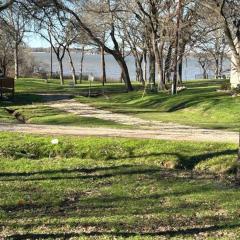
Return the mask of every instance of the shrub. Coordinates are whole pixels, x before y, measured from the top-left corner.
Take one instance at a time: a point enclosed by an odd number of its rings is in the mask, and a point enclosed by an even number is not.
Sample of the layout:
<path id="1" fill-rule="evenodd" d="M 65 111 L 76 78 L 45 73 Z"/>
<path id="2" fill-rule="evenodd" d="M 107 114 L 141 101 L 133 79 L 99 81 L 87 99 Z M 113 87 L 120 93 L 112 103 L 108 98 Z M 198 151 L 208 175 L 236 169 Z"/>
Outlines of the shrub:
<path id="1" fill-rule="evenodd" d="M 225 82 L 220 85 L 220 90 L 227 90 L 225 91 L 230 90 L 231 90 L 231 86 L 230 82 Z"/>

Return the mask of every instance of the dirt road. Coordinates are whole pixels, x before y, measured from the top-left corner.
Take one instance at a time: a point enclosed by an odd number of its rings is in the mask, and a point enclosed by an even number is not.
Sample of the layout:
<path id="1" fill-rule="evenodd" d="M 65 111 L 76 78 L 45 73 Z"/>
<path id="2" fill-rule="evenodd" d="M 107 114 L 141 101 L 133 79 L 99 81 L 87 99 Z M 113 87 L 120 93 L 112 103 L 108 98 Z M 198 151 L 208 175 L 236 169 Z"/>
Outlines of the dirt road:
<path id="1" fill-rule="evenodd" d="M 162 127 L 152 130 L 135 129 L 131 130 L 122 129 L 102 128 L 86 128 L 70 126 L 48 125 L 42 125 L 20 124 L 0 124 L 0 131 L 14 132 L 27 133 L 37 134 L 58 135 L 86 136 L 118 137 L 134 138 L 143 139 L 151 139 L 174 140 L 184 140 L 202 142 L 219 142 L 234 143 L 238 143 L 238 133 L 234 132 L 230 132 L 217 130 L 212 130 L 202 129 L 190 127 L 185 126 L 176 128 L 176 125 L 166 124 L 162 124 Z"/>

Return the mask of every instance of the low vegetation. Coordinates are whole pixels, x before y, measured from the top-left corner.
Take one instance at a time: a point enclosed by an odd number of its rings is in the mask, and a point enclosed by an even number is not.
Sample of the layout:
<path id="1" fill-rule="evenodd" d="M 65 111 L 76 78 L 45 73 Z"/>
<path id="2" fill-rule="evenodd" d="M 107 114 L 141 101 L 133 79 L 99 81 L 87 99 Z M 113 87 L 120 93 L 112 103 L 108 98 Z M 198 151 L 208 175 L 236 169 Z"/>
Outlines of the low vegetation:
<path id="1" fill-rule="evenodd" d="M 144 119 L 154 120 L 166 122 L 171 122 L 208 128 L 214 128 L 235 130 L 238 131 L 240 127 L 240 114 L 239 116 L 240 101 L 240 97 L 233 98 L 229 93 L 217 92 L 224 80 L 205 80 L 197 81 L 187 82 L 183 85 L 187 87 L 187 90 L 180 92 L 177 96 L 172 96 L 167 93 L 148 93 L 143 96 L 143 90 L 124 94 L 113 94 L 108 97 L 110 98 L 100 97 L 93 99 L 78 97 L 79 101 L 89 103 L 97 107 L 111 110 L 115 112 L 119 112 L 129 114 L 131 114 Z"/>
<path id="2" fill-rule="evenodd" d="M 11 239 L 42 238 L 51 239 L 61 238 L 86 239 L 90 237 L 96 239 L 122 239 L 126 238 L 135 239 L 149 239 L 174 237 L 178 239 L 194 239 L 198 237 L 216 237 L 220 236 L 226 238 L 239 236 L 239 202 L 240 190 L 224 180 L 220 180 L 219 173 L 233 172 L 235 168 L 236 146 L 227 144 L 213 144 L 148 140 L 128 140 L 124 139 L 59 137 L 59 143 L 54 146 L 51 142 L 52 138 L 18 134 L 5 133 L 0 135 L 0 163 L 1 167 L 0 178 L 0 227 L 1 237 L 7 237 Z"/>
<path id="3" fill-rule="evenodd" d="M 43 106 L 38 106 L 35 104 L 44 102 L 42 94 L 57 94 L 61 95 L 64 92 L 75 97 L 79 102 L 91 104 L 96 107 L 110 110 L 114 112 L 129 114 L 145 119 L 166 122 L 171 122 L 208 128 L 226 129 L 238 131 L 240 127 L 240 117 L 239 113 L 240 101 L 240 97 L 233 97 L 228 93 L 216 91 L 227 81 L 223 80 L 202 80 L 183 83 L 187 89 L 181 92 L 177 96 L 172 96 L 167 93 L 152 93 L 148 91 L 143 96 L 143 90 L 139 84 L 135 83 L 135 92 L 125 93 L 124 85 L 117 83 L 106 84 L 103 88 L 100 83 L 94 83 L 91 89 L 92 97 L 88 97 L 89 85 L 87 82 L 79 84 L 74 87 L 68 85 L 60 86 L 56 80 L 50 80 L 48 84 L 42 80 L 27 79 L 17 80 L 16 88 L 17 92 L 14 103 L 0 103 L 1 120 L 5 122 L 10 122 L 14 121 L 13 116 L 7 116 L 3 108 L 7 106 L 17 109 L 25 114 L 29 123 L 46 124 L 59 124 L 85 126 L 104 126 L 125 128 L 124 126 L 108 121 L 84 118 L 55 109 L 50 109 L 45 111 Z"/>

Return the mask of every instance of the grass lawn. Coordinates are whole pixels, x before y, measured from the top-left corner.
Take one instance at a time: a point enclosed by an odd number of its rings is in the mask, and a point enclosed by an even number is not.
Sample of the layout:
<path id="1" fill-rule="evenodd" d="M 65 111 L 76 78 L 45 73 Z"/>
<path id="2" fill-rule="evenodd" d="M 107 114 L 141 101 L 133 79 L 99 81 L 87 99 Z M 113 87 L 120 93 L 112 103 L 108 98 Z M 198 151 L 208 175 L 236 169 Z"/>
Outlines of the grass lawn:
<path id="1" fill-rule="evenodd" d="M 162 141 L 154 140 L 134 140 L 124 139 L 60 137 L 58 145 L 51 145 L 51 137 L 43 137 L 28 135 L 1 133 L 0 141 L 0 236 L 10 239 L 104 239 L 167 239 L 171 237 L 175 239 L 237 239 L 240 234 L 239 210 L 240 206 L 240 189 L 227 181 L 227 173 L 235 172 L 236 146 L 229 144 L 218 144 Z M 215 175 L 222 173 L 222 180 Z"/>
<path id="2" fill-rule="evenodd" d="M 97 107 L 111 110 L 115 112 L 119 112 L 134 115 L 143 119 L 156 120 L 166 122 L 171 122 L 208 128 L 239 130 L 240 128 L 240 116 L 239 112 L 240 108 L 240 97 L 232 98 L 229 94 L 219 93 L 216 91 L 224 81 L 220 80 L 213 80 L 205 81 L 196 81 L 188 82 L 184 84 L 188 89 L 175 96 L 171 96 L 166 93 L 157 93 L 159 94 L 149 93 L 142 98 L 143 93 L 142 90 L 129 93 L 114 94 L 110 95 L 108 99 L 104 97 L 92 98 L 78 97 L 79 101 L 89 103 Z"/>
<path id="3" fill-rule="evenodd" d="M 126 126 L 122 125 L 110 120 L 106 120 L 100 119 L 93 117 L 83 117 L 68 113 L 59 109 L 50 107 L 49 106 L 39 105 L 27 105 L 25 106 L 14 106 L 10 108 L 15 109 L 17 109 L 18 113 L 19 112 L 25 117 L 26 123 L 33 124 L 59 125 L 73 126 L 92 127 L 101 127 L 122 128 L 129 128 L 126 124 Z"/>
<path id="4" fill-rule="evenodd" d="M 240 106 L 240 97 L 232 98 L 229 94 L 219 93 L 216 91 L 224 81 L 222 80 L 194 81 L 185 83 L 187 89 L 176 96 L 171 96 L 166 93 L 148 93 L 142 98 L 143 91 L 138 83 L 134 83 L 136 91 L 128 93 L 124 93 L 125 89 L 124 85 L 119 83 L 111 84 L 107 84 L 104 88 L 105 96 L 101 97 L 83 97 L 78 95 L 85 93 L 87 95 L 89 88 L 89 84 L 85 82 L 74 87 L 69 85 L 70 81 L 66 81 L 66 86 L 60 86 L 58 80 L 50 80 L 48 84 L 44 80 L 28 79 L 19 79 L 16 84 L 16 90 L 17 92 L 15 100 L 10 106 L 19 108 L 25 112 L 29 117 L 29 122 L 43 124 L 59 124 L 85 126 L 97 126 L 122 127 L 122 125 L 111 122 L 106 122 L 95 119 L 85 119 L 69 114 L 64 113 L 58 110 L 57 114 L 53 115 L 52 110 L 43 112 L 41 107 L 37 110 L 28 106 L 35 103 L 42 102 L 42 97 L 36 94 L 52 93 L 61 94 L 66 93 L 74 96 L 81 102 L 90 104 L 99 108 L 107 109 L 113 111 L 133 115 L 143 119 L 156 120 L 166 122 L 171 122 L 208 128 L 236 130 L 240 130 L 240 116 L 239 112 Z M 102 93 L 102 87 L 100 83 L 94 83 L 92 87 L 93 92 Z M 7 121 L 11 122 L 15 120 L 5 113 L 0 117 L 0 121 Z M 4 112 L 3 108 L 4 104 L 0 102 L 0 113 Z M 34 111 L 41 112 L 41 116 L 34 116 Z"/>
<path id="5" fill-rule="evenodd" d="M 0 102 L 0 122 L 9 123 L 15 123 L 19 122 L 4 109 L 6 107 L 16 110 L 23 115 L 27 123 L 35 124 L 60 125 L 73 126 L 92 127 L 96 127 L 127 128 L 133 128 L 132 126 L 124 125 L 115 122 L 110 120 L 104 120 L 93 117 L 83 117 L 79 116 L 54 108 L 48 107 L 41 104 L 45 101 L 42 95 L 49 93 L 56 94 L 60 96 L 60 98 L 62 94 L 79 95 L 81 93 L 88 93 L 88 89 L 89 85 L 85 81 L 83 84 L 72 87 L 69 80 L 66 81 L 66 85 L 61 86 L 57 80 L 50 80 L 47 84 L 44 80 L 30 79 L 19 79 L 16 83 L 16 92 L 15 99 L 11 102 Z M 124 91 L 125 87 L 121 84 L 111 84 L 107 86 L 106 85 L 105 89 L 111 91 Z M 97 83 L 92 85 L 92 91 L 102 91 L 101 89 L 102 87 L 100 83 Z"/>

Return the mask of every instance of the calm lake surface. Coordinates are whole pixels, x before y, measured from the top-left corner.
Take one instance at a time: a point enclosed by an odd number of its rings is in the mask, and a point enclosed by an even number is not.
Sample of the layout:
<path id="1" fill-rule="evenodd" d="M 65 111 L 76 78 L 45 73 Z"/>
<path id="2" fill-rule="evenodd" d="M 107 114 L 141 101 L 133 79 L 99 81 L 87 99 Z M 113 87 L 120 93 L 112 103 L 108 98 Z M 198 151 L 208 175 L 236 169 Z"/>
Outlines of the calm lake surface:
<path id="1" fill-rule="evenodd" d="M 202 70 L 197 60 L 191 57 L 184 59 L 183 70 L 183 80 L 192 80 L 197 78 L 201 78 L 202 74 Z M 101 77 L 101 59 L 100 55 L 85 55 L 83 67 L 83 73 L 87 75 L 91 73 L 97 77 Z M 105 55 L 106 62 L 106 66 L 107 78 L 117 80 L 119 80 L 121 72 L 120 68 L 114 58 L 110 55 Z M 33 52 L 32 54 L 36 62 L 46 69 L 50 72 L 50 53 L 37 53 Z M 126 61 L 128 66 L 131 79 L 134 80 L 136 79 L 135 66 L 134 58 L 131 56 L 127 56 Z M 80 70 L 80 66 L 81 52 L 72 52 L 72 56 L 74 64 L 76 69 L 76 72 L 79 76 Z M 64 75 L 71 75 L 71 69 L 68 56 L 65 56 L 64 61 Z M 59 68 L 57 60 L 54 54 L 53 57 L 53 72 L 59 72 Z M 224 67 L 225 70 L 230 69 L 230 62 L 225 60 Z M 214 75 L 213 71 L 209 70 L 209 75 L 212 76 Z"/>

